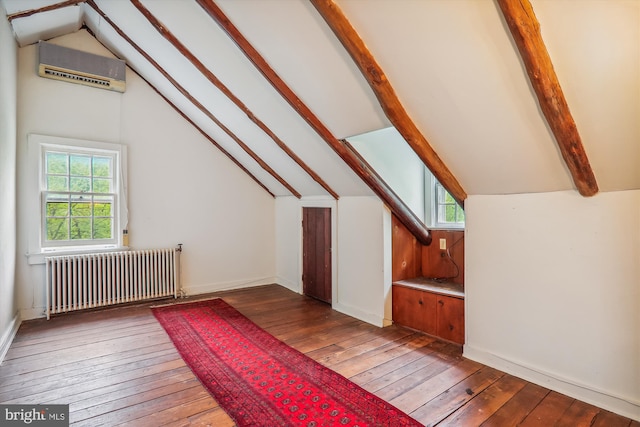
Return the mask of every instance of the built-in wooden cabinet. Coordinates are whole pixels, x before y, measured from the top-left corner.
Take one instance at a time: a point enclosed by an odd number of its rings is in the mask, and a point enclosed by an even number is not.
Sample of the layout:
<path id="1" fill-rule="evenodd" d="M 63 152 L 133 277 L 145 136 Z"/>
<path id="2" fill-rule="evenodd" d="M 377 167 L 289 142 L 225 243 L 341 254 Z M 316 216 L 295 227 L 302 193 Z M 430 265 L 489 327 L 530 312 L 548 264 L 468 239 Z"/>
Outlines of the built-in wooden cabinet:
<path id="1" fill-rule="evenodd" d="M 465 339 L 464 302 L 464 230 L 431 230 L 433 242 L 429 245 L 421 245 L 411 233 L 393 216 L 392 221 L 393 232 L 392 239 L 392 318 L 395 323 L 456 343 L 463 344 Z M 441 250 L 441 244 L 447 248 Z"/>
<path id="2" fill-rule="evenodd" d="M 419 278 L 395 282 L 392 288 L 392 314 L 394 322 L 455 343 L 463 344 L 465 336 L 464 331 L 464 298 L 461 286 L 450 283 L 437 283 L 426 279 Z"/>

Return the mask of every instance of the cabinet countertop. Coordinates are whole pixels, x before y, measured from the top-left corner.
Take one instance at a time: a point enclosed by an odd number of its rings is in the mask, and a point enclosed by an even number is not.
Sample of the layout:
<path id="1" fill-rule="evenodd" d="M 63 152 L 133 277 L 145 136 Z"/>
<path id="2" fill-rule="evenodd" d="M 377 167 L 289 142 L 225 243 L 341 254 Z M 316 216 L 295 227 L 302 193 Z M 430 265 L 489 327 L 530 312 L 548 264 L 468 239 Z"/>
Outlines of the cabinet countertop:
<path id="1" fill-rule="evenodd" d="M 450 282 L 445 282 L 423 277 L 419 277 L 417 278 L 407 279 L 393 282 L 393 285 L 395 285 L 418 289 L 438 294 L 464 299 L 464 285 Z"/>

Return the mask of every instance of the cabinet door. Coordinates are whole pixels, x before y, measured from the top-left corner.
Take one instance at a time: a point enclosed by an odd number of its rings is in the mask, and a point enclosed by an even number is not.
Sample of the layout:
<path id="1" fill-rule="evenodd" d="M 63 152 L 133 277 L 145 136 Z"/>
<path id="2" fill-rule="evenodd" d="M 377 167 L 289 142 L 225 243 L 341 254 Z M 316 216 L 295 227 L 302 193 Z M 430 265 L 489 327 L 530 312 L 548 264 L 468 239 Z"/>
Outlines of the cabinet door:
<path id="1" fill-rule="evenodd" d="M 423 326 L 419 329 L 431 335 L 438 335 L 437 330 L 438 320 L 438 309 L 437 305 L 438 295 L 428 292 L 422 292 L 422 303 L 421 303 L 423 314 Z"/>
<path id="2" fill-rule="evenodd" d="M 437 326 L 437 300 L 436 295 L 416 289 L 399 286 L 392 286 L 392 312 L 393 322 L 434 335 L 436 334 Z"/>
<path id="3" fill-rule="evenodd" d="M 464 344 L 464 300 L 456 298 L 443 296 L 439 296 L 437 301 L 438 309 L 438 318 L 437 335 L 443 338 L 457 343 Z"/>
<path id="4" fill-rule="evenodd" d="M 423 321 L 422 304 L 422 291 L 400 286 L 392 286 L 392 315 L 393 321 L 401 325 L 416 329 L 421 330 Z"/>

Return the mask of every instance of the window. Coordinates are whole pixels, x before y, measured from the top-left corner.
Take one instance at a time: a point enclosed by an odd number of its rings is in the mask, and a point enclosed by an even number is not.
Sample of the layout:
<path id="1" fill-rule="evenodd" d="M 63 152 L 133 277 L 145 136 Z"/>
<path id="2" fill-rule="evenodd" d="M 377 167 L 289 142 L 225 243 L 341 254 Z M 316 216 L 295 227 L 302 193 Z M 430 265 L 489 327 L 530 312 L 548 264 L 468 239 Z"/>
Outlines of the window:
<path id="1" fill-rule="evenodd" d="M 369 164 L 374 168 L 376 172 L 419 220 L 431 228 L 449 229 L 454 228 L 465 228 L 465 215 L 462 208 L 437 180 L 430 171 L 394 127 L 390 127 L 347 138 L 348 141 Z"/>
<path id="2" fill-rule="evenodd" d="M 80 242 L 105 243 L 117 243 L 114 226 L 116 201 L 114 169 L 117 159 L 117 152 L 81 152 L 74 150 L 63 150 L 63 147 L 52 147 L 43 149 L 44 161 L 44 190 L 42 194 L 42 226 L 43 246 L 76 245 Z"/>
<path id="3" fill-rule="evenodd" d="M 121 247 L 122 243 L 122 232 L 126 227 L 126 199 L 124 195 L 124 174 L 126 151 L 124 146 L 117 144 L 75 140 L 39 135 L 29 135 L 30 163 L 38 175 L 33 189 L 39 197 L 39 215 L 33 215 L 34 232 L 36 221 L 39 225 L 37 237 L 30 238 L 30 254 L 48 252 L 78 250 L 90 250 Z"/>
<path id="4" fill-rule="evenodd" d="M 465 224 L 465 214 L 463 209 L 447 191 L 429 171 L 425 169 L 427 171 L 426 176 L 425 187 L 426 191 L 425 202 L 427 204 L 428 222 L 431 227 L 444 229 L 457 228 L 464 228 Z"/>

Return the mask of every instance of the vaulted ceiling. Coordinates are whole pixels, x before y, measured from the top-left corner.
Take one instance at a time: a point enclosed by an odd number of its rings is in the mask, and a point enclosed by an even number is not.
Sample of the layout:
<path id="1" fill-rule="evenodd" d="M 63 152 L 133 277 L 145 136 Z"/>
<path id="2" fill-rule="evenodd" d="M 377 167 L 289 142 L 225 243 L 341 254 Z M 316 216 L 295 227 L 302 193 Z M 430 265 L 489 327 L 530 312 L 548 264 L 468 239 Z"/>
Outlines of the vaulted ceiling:
<path id="1" fill-rule="evenodd" d="M 452 175 L 447 187 L 459 186 L 458 199 L 473 195 L 559 191 L 577 188 L 582 194 L 640 188 L 640 1 L 634 0 L 531 0 L 535 22 L 524 22 L 531 13 L 509 9 L 523 2 L 504 0 L 311 0 L 98 0 L 76 1 L 36 0 L 0 0 L 12 25 L 18 45 L 24 46 L 86 28 L 115 56 L 122 59 L 273 195 L 338 196 L 379 194 L 341 139 L 393 125 L 407 138 L 406 132 L 417 132 L 445 173 Z M 535 44 L 536 17 L 540 25 L 542 51 L 551 62 L 546 69 Z M 572 161 L 592 175 L 581 179 Z M 550 73 L 558 89 L 546 80 Z"/>

